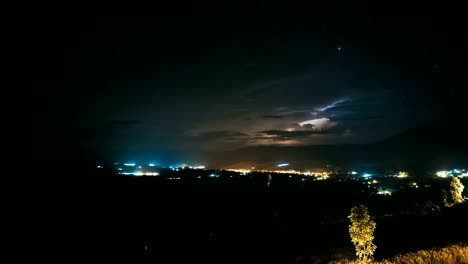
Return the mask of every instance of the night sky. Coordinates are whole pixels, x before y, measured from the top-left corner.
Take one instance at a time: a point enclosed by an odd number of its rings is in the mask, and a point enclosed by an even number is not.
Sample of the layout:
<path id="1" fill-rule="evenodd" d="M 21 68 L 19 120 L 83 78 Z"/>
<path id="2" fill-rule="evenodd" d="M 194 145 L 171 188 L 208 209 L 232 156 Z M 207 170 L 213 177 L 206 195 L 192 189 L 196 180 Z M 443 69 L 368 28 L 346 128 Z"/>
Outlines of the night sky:
<path id="1" fill-rule="evenodd" d="M 96 13 L 62 18 L 66 23 L 55 20 L 50 31 L 54 41 L 48 49 L 58 51 L 58 62 L 53 68 L 63 75 L 51 95 L 59 100 L 52 100 L 54 126 L 68 132 L 60 134 L 60 139 L 108 160 L 158 160 L 166 162 L 194 161 L 206 163 L 203 153 L 225 151 L 254 146 L 298 146 L 332 144 L 362 144 L 378 142 L 423 124 L 449 119 L 461 123 L 466 122 L 466 45 L 462 18 L 453 13 L 442 14 L 427 12 L 413 13 L 351 12 L 328 10 L 243 12 L 235 15 L 219 12 L 215 14 L 195 13 L 113 14 Z"/>

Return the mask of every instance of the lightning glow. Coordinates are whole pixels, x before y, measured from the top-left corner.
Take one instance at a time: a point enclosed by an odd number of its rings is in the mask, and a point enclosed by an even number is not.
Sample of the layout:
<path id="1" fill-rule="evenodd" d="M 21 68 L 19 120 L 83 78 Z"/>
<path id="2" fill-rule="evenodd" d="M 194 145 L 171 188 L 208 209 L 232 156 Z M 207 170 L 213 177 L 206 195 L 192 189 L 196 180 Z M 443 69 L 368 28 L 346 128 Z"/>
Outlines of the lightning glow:
<path id="1" fill-rule="evenodd" d="M 352 100 L 348 98 L 344 98 L 333 102 L 327 105 L 322 107 L 316 108 L 317 111 L 323 112 L 329 109 L 335 108 L 336 107 L 341 104 L 345 102 L 351 101 Z M 341 47 L 339 47 L 339 50 L 341 50 Z"/>
<path id="2" fill-rule="evenodd" d="M 304 121 L 299 123 L 300 126 L 309 125 L 311 125 L 315 127 L 320 128 L 325 126 L 329 124 L 330 123 L 330 119 L 328 118 L 316 118 L 318 119 L 313 119 Z"/>

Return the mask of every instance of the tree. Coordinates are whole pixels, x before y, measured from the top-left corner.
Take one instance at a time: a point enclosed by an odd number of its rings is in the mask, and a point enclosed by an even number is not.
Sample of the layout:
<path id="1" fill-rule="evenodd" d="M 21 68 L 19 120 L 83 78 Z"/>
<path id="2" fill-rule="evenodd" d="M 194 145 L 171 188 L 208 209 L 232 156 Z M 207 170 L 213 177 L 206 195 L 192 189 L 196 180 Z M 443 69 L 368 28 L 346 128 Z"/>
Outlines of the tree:
<path id="1" fill-rule="evenodd" d="M 458 177 L 453 177 L 451 178 L 450 187 L 451 187 L 450 192 L 452 196 L 452 201 L 453 199 L 454 204 L 463 202 L 463 198 L 462 193 L 464 189 L 464 185 L 463 185 Z"/>
<path id="2" fill-rule="evenodd" d="M 374 238 L 373 234 L 376 227 L 376 223 L 372 220 L 366 207 L 362 205 L 356 206 L 351 209 L 351 214 L 347 217 L 351 220 L 351 225 L 349 225 L 349 231 L 352 243 L 355 245 L 356 253 L 361 263 L 367 263 L 372 260 L 372 256 L 377 246 L 372 243 Z"/>

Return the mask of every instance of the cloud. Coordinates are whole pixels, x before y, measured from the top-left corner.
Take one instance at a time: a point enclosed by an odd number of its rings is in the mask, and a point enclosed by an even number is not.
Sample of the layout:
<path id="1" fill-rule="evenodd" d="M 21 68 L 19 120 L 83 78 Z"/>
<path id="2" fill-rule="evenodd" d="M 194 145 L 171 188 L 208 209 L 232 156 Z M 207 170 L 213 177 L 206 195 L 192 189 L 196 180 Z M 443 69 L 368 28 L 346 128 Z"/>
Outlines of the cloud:
<path id="1" fill-rule="evenodd" d="M 324 118 L 317 118 L 304 121 L 299 123 L 299 126 L 307 128 L 311 128 L 315 130 L 322 130 L 336 125 L 336 123 L 331 121 L 329 118 Z"/>
<path id="2" fill-rule="evenodd" d="M 339 122 L 348 121 L 365 121 L 367 120 L 382 119 L 386 117 L 383 115 L 379 115 L 377 116 L 361 116 L 363 117 L 358 116 L 352 117 L 354 116 L 346 117 L 331 117 L 331 121 L 341 121 Z"/>
<path id="3" fill-rule="evenodd" d="M 199 138 L 207 140 L 229 139 L 240 139 L 248 137 L 248 134 L 247 134 L 237 131 L 220 130 L 218 131 L 212 131 L 202 132 L 197 135 Z"/>
<path id="4" fill-rule="evenodd" d="M 322 134 L 324 133 L 324 131 L 312 130 L 289 131 L 287 130 L 267 130 L 265 131 L 260 131 L 260 133 L 271 136 L 284 137 L 288 138 L 293 137 L 306 137 L 311 135 Z"/>
<path id="5" fill-rule="evenodd" d="M 321 112 L 328 111 L 326 110 L 334 108 L 346 102 L 351 101 L 351 99 L 347 98 L 343 98 L 332 102 L 330 104 L 314 109 Z"/>
<path id="6" fill-rule="evenodd" d="M 262 118 L 267 119 L 280 119 L 285 117 L 282 115 L 263 115 Z"/>

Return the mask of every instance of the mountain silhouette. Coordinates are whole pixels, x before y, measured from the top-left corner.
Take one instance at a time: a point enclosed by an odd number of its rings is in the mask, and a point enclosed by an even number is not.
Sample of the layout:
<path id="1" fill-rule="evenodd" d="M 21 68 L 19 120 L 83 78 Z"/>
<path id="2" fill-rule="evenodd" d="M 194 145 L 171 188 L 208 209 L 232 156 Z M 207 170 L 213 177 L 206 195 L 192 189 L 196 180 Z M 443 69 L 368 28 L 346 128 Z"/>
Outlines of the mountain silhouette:
<path id="1" fill-rule="evenodd" d="M 208 154 L 210 166 L 227 168 L 236 167 L 248 168 L 254 166 L 258 168 L 274 168 L 279 162 L 287 162 L 291 164 L 291 168 L 302 169 L 311 169 L 331 165 L 349 168 L 374 169 L 381 168 L 410 169 L 416 171 L 425 171 L 467 165 L 468 159 L 466 154 L 467 144 L 465 133 L 460 123 L 454 123 L 450 121 L 437 121 L 413 128 L 384 140 L 369 144 L 289 146 L 260 146 L 248 147 L 230 151 L 213 153 Z"/>
<path id="2" fill-rule="evenodd" d="M 468 147 L 468 141 L 466 135 L 466 131 L 463 127 L 463 122 L 458 122 L 446 120 L 442 121 L 438 121 L 421 125 L 397 135 L 391 137 L 378 143 L 380 145 L 395 145 L 393 146 L 406 145 L 412 147 L 416 145 L 429 145 L 431 146 L 438 145 L 458 147 Z"/>

